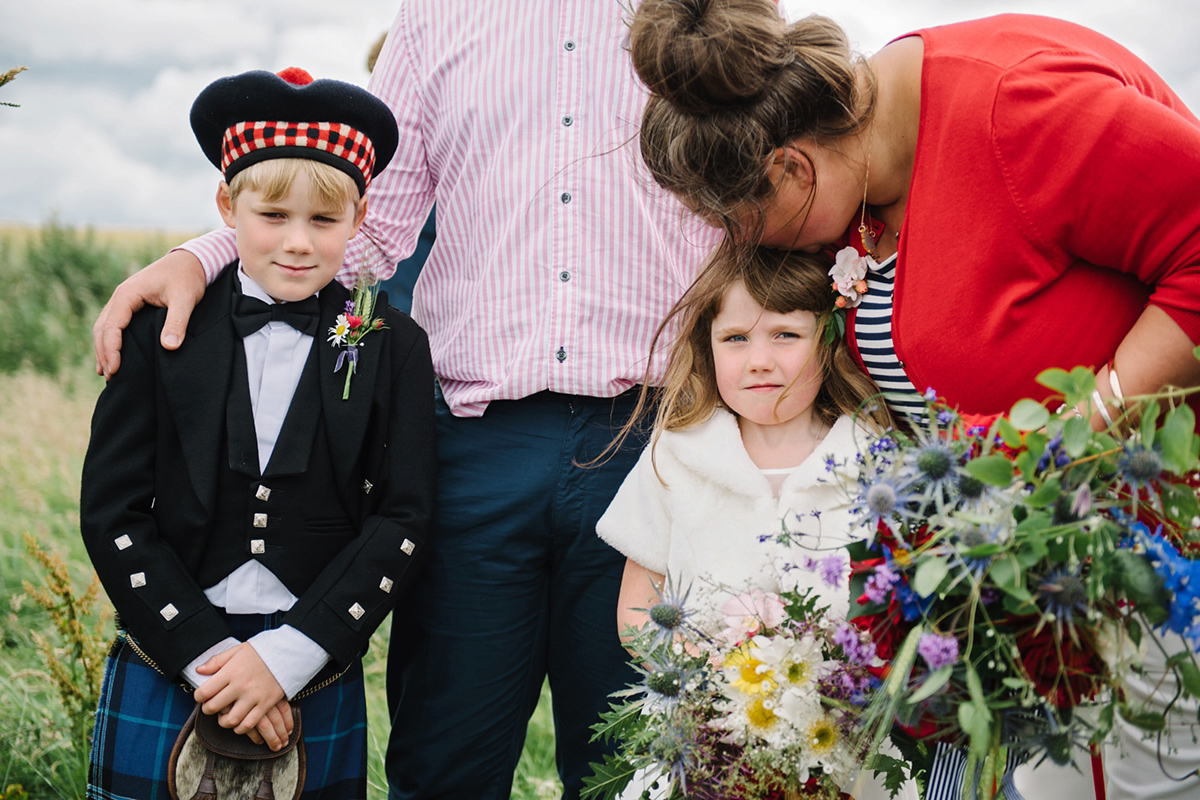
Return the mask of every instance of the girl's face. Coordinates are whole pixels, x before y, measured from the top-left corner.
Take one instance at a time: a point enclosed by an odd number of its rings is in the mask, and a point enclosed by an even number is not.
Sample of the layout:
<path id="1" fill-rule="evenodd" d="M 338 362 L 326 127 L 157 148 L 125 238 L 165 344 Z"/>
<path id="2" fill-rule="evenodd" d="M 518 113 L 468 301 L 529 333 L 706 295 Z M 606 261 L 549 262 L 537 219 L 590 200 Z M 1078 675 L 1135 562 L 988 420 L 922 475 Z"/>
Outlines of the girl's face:
<path id="1" fill-rule="evenodd" d="M 719 312 L 712 323 L 711 340 L 718 392 L 726 405 L 738 415 L 743 426 L 793 426 L 807 433 L 812 417 L 812 406 L 821 385 L 821 377 L 816 336 L 817 318 L 812 311 L 793 311 L 785 314 L 766 310 L 754 300 L 739 280 L 726 290 Z"/>

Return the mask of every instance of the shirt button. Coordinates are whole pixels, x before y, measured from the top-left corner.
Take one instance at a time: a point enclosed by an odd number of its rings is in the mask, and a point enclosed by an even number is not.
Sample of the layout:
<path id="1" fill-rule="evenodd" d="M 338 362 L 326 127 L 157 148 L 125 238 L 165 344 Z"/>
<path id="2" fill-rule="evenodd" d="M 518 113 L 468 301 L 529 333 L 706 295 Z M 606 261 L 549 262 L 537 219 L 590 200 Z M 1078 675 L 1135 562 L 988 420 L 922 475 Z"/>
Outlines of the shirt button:
<path id="1" fill-rule="evenodd" d="M 568 192 L 564 192 L 560 195 L 560 199 L 562 203 L 566 204 L 570 202 L 572 198 L 571 194 Z"/>
<path id="2" fill-rule="evenodd" d="M 898 364 L 901 369 L 905 369 L 905 362 L 903 361 L 898 361 Z"/>
<path id="3" fill-rule="evenodd" d="M 567 271 L 563 271 L 559 273 L 559 277 L 560 281 L 565 282 L 569 281 L 571 278 L 571 274 Z"/>
<path id="4" fill-rule="evenodd" d="M 562 118 L 562 124 L 568 127 L 573 124 L 573 118 L 569 115 L 567 115 Z"/>
<path id="5" fill-rule="evenodd" d="M 574 40 L 567 40 L 564 44 L 564 49 L 568 51 L 573 51 L 576 46 Z"/>
<path id="6" fill-rule="evenodd" d="M 565 361 L 567 357 L 567 354 L 564 348 L 560 347 L 555 356 L 557 360 L 561 363 Z"/>

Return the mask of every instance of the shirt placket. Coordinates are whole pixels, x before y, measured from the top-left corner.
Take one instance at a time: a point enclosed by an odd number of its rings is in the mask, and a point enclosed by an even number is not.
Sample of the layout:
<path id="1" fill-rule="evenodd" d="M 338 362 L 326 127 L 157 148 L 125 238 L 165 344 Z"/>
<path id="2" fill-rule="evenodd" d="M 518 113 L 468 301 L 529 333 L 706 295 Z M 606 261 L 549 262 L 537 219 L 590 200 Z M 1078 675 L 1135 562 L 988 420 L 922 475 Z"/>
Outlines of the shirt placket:
<path id="1" fill-rule="evenodd" d="M 557 4 L 558 22 L 557 35 L 554 42 L 555 86 L 553 108 L 548 123 L 552 125 L 554 190 L 551 194 L 551 258 L 538 279 L 547 283 L 549 325 L 546 352 L 550 363 L 548 387 L 559 392 L 574 384 L 570 377 L 580 369 L 578 345 L 578 298 L 581 260 L 577 251 L 580 238 L 581 215 L 590 200 L 591 189 L 579 180 L 583 173 L 580 141 L 586 139 L 589 121 L 582 109 L 584 64 L 588 42 L 580 36 L 583 29 L 580 6 L 587 6 L 570 0 L 562 0 Z"/>

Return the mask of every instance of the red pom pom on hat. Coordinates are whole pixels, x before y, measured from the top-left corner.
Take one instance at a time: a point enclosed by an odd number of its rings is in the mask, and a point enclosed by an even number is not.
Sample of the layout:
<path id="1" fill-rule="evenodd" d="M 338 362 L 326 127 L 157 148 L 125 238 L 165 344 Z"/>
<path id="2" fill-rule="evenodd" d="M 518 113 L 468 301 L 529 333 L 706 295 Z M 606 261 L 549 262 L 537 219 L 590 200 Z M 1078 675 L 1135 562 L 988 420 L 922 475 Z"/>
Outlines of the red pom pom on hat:
<path id="1" fill-rule="evenodd" d="M 300 86 L 304 86 L 312 83 L 314 79 L 310 73 L 303 69 L 298 67 L 288 67 L 275 74 L 289 84 Z"/>

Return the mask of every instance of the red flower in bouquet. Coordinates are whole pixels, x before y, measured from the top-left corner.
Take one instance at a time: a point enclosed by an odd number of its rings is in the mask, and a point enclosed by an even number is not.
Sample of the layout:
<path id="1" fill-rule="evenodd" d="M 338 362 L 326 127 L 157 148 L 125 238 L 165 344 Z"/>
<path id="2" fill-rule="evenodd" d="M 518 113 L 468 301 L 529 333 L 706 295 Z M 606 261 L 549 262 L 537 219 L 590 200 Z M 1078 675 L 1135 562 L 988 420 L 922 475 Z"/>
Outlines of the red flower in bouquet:
<path id="1" fill-rule="evenodd" d="M 1094 697 L 1102 687 L 1105 666 L 1093 643 L 1082 641 L 1078 644 L 1069 637 L 1058 638 L 1052 626 L 1046 625 L 1039 629 L 1031 628 L 1016 636 L 1016 643 L 1020 651 L 1022 666 L 1039 693 L 1057 708 L 1070 708 Z"/>

